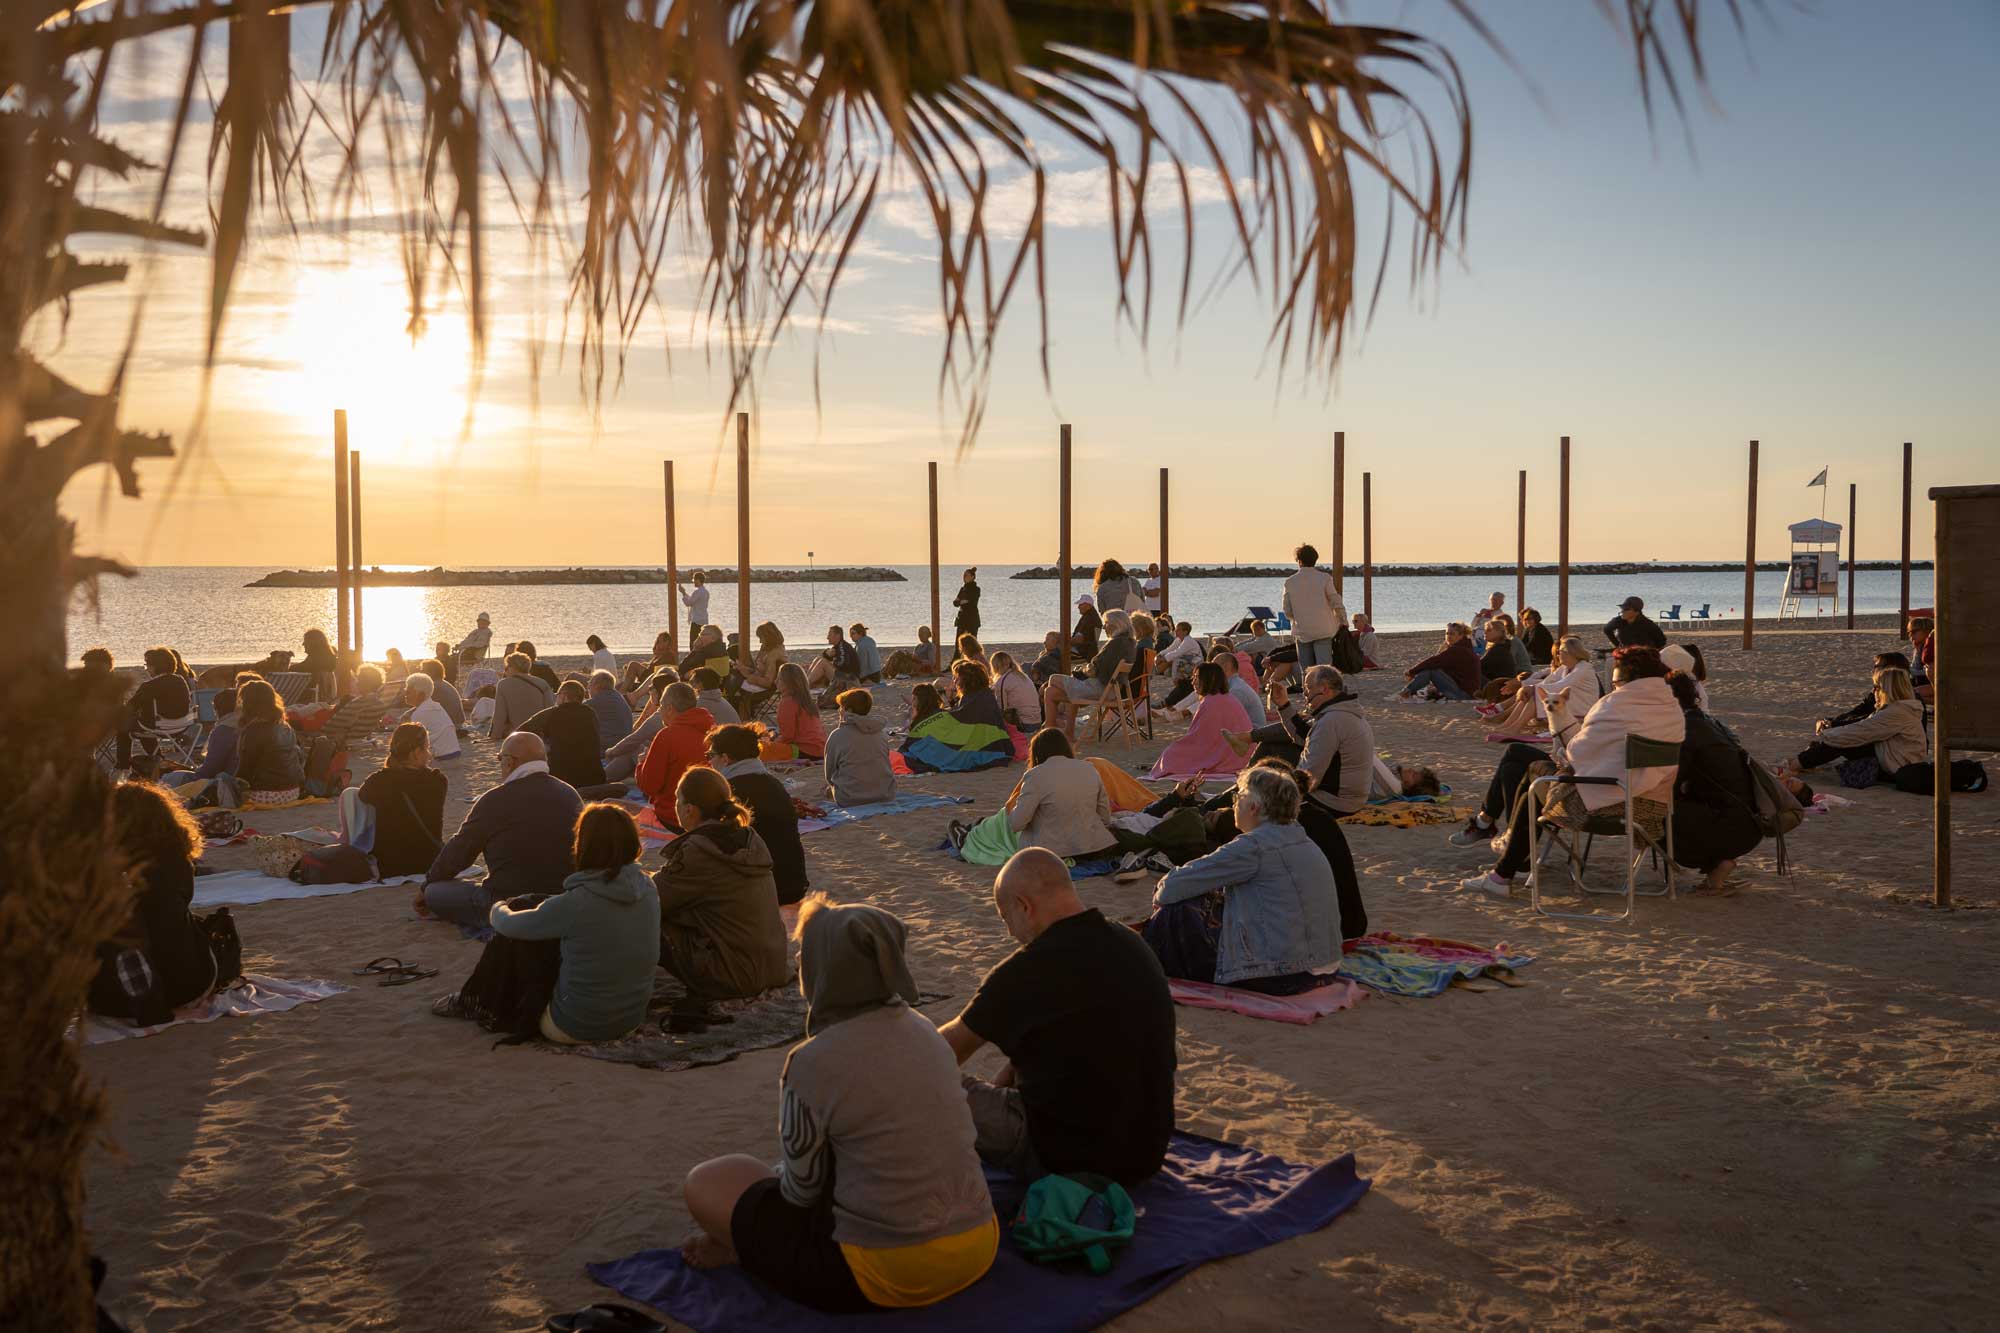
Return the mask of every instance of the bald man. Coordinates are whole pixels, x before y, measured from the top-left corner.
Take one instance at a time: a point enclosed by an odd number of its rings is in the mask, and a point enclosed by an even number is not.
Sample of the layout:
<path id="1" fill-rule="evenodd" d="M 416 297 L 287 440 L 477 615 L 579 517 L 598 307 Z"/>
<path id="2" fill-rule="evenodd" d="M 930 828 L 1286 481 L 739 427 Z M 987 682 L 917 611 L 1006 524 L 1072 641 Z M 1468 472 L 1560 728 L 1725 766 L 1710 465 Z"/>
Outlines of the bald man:
<path id="1" fill-rule="evenodd" d="M 562 892 L 563 881 L 574 869 L 572 854 L 574 827 L 583 806 L 576 789 L 550 774 L 544 740 L 530 733 L 515 732 L 505 737 L 500 748 L 501 783 L 478 798 L 456 834 L 440 848 L 415 903 L 419 913 L 474 927 L 487 925 L 492 904 L 521 894 Z M 455 878 L 483 854 L 487 872 L 484 881 Z"/>
<path id="2" fill-rule="evenodd" d="M 1081 903 L 1064 862 L 1045 848 L 1021 850 L 1003 866 L 993 885 L 996 912 L 1020 947 L 989 974 L 964 1012 L 941 1029 L 961 1065 L 989 1041 L 1009 1058 L 991 1083 L 967 1074 L 963 1078 L 980 1157 L 1027 1182 L 1049 1173 L 1092 1172 L 1135 1186 L 1159 1170 L 1174 1123 L 1175 1015 L 1164 972 L 1139 935 Z"/>

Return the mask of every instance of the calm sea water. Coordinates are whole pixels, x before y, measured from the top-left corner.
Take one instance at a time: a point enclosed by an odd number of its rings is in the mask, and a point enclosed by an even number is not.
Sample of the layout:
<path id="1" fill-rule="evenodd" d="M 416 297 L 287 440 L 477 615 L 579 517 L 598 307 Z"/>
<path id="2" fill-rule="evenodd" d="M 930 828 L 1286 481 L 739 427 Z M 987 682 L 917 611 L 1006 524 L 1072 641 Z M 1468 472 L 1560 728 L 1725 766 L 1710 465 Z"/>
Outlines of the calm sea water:
<path id="1" fill-rule="evenodd" d="M 266 567 L 157 567 L 130 581 L 105 580 L 100 611 L 79 603 L 69 619 L 72 654 L 100 643 L 126 664 L 154 643 L 170 644 L 195 663 L 253 660 L 276 648 L 296 648 L 304 628 L 335 629 L 333 590 L 244 587 L 271 570 Z M 666 626 L 669 591 L 664 585 L 369 589 L 364 604 L 365 654 L 378 660 L 390 646 L 416 658 L 441 639 L 456 642 L 472 627 L 479 611 L 491 612 L 496 640 L 531 639 L 545 655 L 580 654 L 588 634 L 599 634 L 619 655 L 649 651 L 654 634 Z M 793 646 L 822 642 L 828 624 L 864 621 L 884 647 L 914 643 L 917 625 L 929 623 L 928 566 L 904 566 L 905 583 L 752 585 L 751 621 L 775 620 Z M 1679 602 L 1685 611 L 1710 602 L 1714 617 L 1734 620 L 1741 614 L 1741 573 L 1572 577 L 1571 624 L 1600 625 L 1626 596 L 1640 595 L 1655 614 Z M 1494 589 L 1513 597 L 1512 567 L 1487 574 L 1441 578 L 1377 573 L 1372 587 L 1376 626 L 1387 631 L 1438 628 L 1451 619 L 1468 619 Z M 983 638 L 993 642 L 1033 642 L 1056 624 L 1058 585 L 1054 580 L 1011 580 L 1018 567 L 981 565 Z M 1278 605 L 1282 588 L 1276 579 L 1177 579 L 1170 588 L 1174 613 L 1205 633 L 1221 629 L 1254 605 Z M 1894 612 L 1899 606 L 1898 574 L 1885 571 L 1858 574 L 1858 613 Z M 1759 576 L 1756 606 L 1761 619 L 1776 615 L 1784 574 L 1776 570 Z M 1527 599 L 1555 621 L 1556 578 L 1530 576 Z M 711 618 L 735 628 L 735 587 L 712 589 Z M 943 569 L 942 619 L 948 634 L 953 613 L 949 601 L 964 567 Z M 1930 570 L 1912 573 L 1912 605 L 1929 605 L 1933 594 Z M 1360 577 L 1349 575 L 1346 593 L 1351 610 L 1361 607 Z"/>

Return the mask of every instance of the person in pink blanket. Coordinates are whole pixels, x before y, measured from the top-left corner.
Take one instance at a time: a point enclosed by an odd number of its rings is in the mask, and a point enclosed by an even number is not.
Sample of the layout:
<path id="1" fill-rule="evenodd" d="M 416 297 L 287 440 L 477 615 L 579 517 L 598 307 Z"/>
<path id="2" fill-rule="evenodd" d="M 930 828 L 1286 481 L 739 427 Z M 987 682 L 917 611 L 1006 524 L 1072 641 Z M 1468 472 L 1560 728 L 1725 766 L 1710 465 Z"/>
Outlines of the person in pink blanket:
<path id="1" fill-rule="evenodd" d="M 1156 779 L 1169 776 L 1189 776 L 1197 773 L 1234 774 L 1246 761 L 1227 742 L 1223 733 L 1245 731 L 1251 724 L 1242 704 L 1230 693 L 1227 677 L 1219 664 L 1210 661 L 1198 667 L 1195 674 L 1197 700 L 1188 733 L 1165 748 L 1148 776 Z"/>

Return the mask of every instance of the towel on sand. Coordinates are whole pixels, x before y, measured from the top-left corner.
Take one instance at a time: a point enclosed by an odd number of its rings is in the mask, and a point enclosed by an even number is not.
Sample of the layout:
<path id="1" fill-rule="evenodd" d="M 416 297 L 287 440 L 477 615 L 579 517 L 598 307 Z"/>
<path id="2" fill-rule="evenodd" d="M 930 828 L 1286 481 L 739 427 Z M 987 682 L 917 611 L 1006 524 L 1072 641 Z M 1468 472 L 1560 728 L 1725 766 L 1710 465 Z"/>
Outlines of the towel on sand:
<path id="1" fill-rule="evenodd" d="M 1340 817 L 1340 822 L 1347 825 L 1410 828 L 1421 826 L 1455 823 L 1468 818 L 1472 806 L 1461 809 L 1445 803 L 1392 801 L 1384 804 L 1372 804 Z"/>
<path id="2" fill-rule="evenodd" d="M 247 973 L 237 985 L 180 1008 L 169 1023 L 143 1027 L 122 1020 L 87 1014 L 82 1021 L 83 1042 L 88 1045 L 149 1036 L 176 1025 L 188 1023 L 206 1023 L 225 1016 L 254 1016 L 260 1013 L 281 1012 L 347 991 L 350 987 L 326 981 L 290 981 Z"/>
<path id="3" fill-rule="evenodd" d="M 237 906 L 273 901 L 336 896 L 389 885 L 420 883 L 425 878 L 422 874 L 400 876 L 378 881 L 307 885 L 252 870 L 218 872 L 195 877 L 192 906 L 203 909 L 226 905 Z"/>
<path id="4" fill-rule="evenodd" d="M 1093 1329 L 1146 1301 L 1204 1263 L 1257 1250 L 1324 1227 L 1361 1199 L 1371 1183 L 1357 1175 L 1352 1154 L 1316 1166 L 1293 1163 L 1243 1147 L 1189 1134 L 1174 1135 L 1161 1174 L 1130 1191 L 1139 1216 L 1133 1242 L 1117 1254 L 1109 1273 L 1092 1277 L 1078 1264 L 1037 1264 L 1016 1249 L 1007 1230 L 1025 1192 L 1017 1182 L 989 1168 L 986 1174 L 1004 1235 L 993 1266 L 979 1282 L 947 1300 L 925 1308 L 840 1316 L 823 1315 L 783 1299 L 735 1267 L 705 1272 L 687 1269 L 677 1249 L 645 1251 L 613 1262 L 586 1265 L 590 1276 L 629 1299 L 653 1306 L 698 1331 L 783 1328 L 794 1333 L 962 1333 L 966 1330 L 1035 1330 L 1040 1333 Z"/>
<path id="5" fill-rule="evenodd" d="M 1504 942 L 1489 949 L 1461 942 L 1431 937 L 1402 937 L 1384 930 L 1345 942 L 1340 975 L 1384 994 L 1423 998 L 1443 993 L 1458 979 L 1471 979 L 1488 972 L 1507 974 L 1534 961 L 1531 955 L 1509 953 Z"/>
<path id="6" fill-rule="evenodd" d="M 1337 976 L 1326 978 L 1326 984 L 1296 995 L 1278 996 L 1230 987 L 1171 978 L 1168 986 L 1174 1002 L 1186 1006 L 1230 1011 L 1255 1018 L 1303 1025 L 1312 1023 L 1319 1017 L 1352 1007 L 1369 993 L 1356 983 Z"/>

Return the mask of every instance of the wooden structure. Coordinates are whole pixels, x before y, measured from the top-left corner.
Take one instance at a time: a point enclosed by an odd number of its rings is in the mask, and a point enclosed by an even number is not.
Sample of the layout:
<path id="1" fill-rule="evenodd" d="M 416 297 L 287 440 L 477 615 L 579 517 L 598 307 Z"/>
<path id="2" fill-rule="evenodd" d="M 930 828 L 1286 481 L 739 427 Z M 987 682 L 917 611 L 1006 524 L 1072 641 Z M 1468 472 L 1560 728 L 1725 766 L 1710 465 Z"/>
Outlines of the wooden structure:
<path id="1" fill-rule="evenodd" d="M 1745 586 L 1743 613 L 1743 651 L 1754 651 L 1754 607 L 1756 564 L 1755 553 L 1759 442 L 1753 439 L 1748 446 L 1747 519 L 1746 537 Z"/>
<path id="2" fill-rule="evenodd" d="M 1518 471 L 1517 526 L 1517 583 L 1514 613 L 1517 623 L 1527 604 L 1525 592 L 1527 493 L 1528 472 L 1524 469 Z"/>
<path id="3" fill-rule="evenodd" d="M 1857 485 L 1850 482 L 1850 498 L 1848 532 L 1847 593 L 1847 629 L 1854 629 L 1856 578 L 1856 551 Z"/>
<path id="4" fill-rule="evenodd" d="M 737 569 L 739 638 L 738 651 L 739 659 L 746 672 L 751 668 L 751 643 L 750 577 L 751 569 L 750 540 L 750 434 L 748 413 L 739 412 L 737 416 L 737 472 L 738 548 Z"/>
<path id="5" fill-rule="evenodd" d="M 1903 445 L 1902 464 L 1902 511 L 1899 612 L 1898 634 L 1905 634 L 1910 616 L 1910 584 L 1911 568 L 1913 443 L 1906 440 Z"/>
<path id="6" fill-rule="evenodd" d="M 1159 602 L 1158 617 L 1171 625 L 1169 533 L 1169 469 L 1162 466 L 1159 470 L 1160 491 L 1159 504 L 1160 552 Z"/>
<path id="7" fill-rule="evenodd" d="M 930 595 L 931 625 L 934 645 L 938 647 L 938 667 L 941 672 L 951 659 L 943 654 L 941 636 L 941 610 L 939 513 L 938 496 L 938 464 L 932 460 L 928 465 L 928 492 Z"/>
<path id="8" fill-rule="evenodd" d="M 1372 599 L 1372 472 L 1364 471 L 1362 476 L 1363 598 L 1364 604 L 1363 613 L 1373 625 Z"/>
<path id="9" fill-rule="evenodd" d="M 1560 439 L 1559 474 L 1559 533 L 1558 606 L 1559 628 L 1556 636 L 1558 640 L 1569 634 L 1570 513 L 1570 437 L 1563 435 Z"/>
<path id="10" fill-rule="evenodd" d="M 672 460 L 663 460 L 664 478 L 664 513 L 666 548 L 666 571 L 669 594 L 669 624 L 668 631 L 676 652 L 680 652 L 691 646 L 682 644 L 679 635 L 680 606 L 679 575 L 677 564 L 674 465 Z"/>
<path id="11" fill-rule="evenodd" d="M 364 652 L 363 615 L 364 573 L 366 568 L 362 546 L 361 454 L 356 450 L 349 453 L 349 482 L 350 496 L 352 587 L 352 628 L 353 648 L 357 659 L 361 659 Z"/>
<path id="12" fill-rule="evenodd" d="M 1934 801 L 1934 906 L 1951 905 L 1951 755 L 1954 750 L 2000 750 L 2000 681 L 1987 666 L 2000 651 L 2000 586 L 1991 575 L 1993 553 L 2000 550 L 2000 485 L 1931 488 L 1928 493 L 1935 507 L 1935 533 L 1933 661 L 1930 674 L 1934 693 L 1933 761 Z"/>
<path id="13" fill-rule="evenodd" d="M 1344 471 L 1345 454 L 1344 431 L 1336 431 L 1334 435 L 1332 552 L 1330 567 L 1336 591 L 1344 592 Z"/>
<path id="14" fill-rule="evenodd" d="M 337 660 L 343 660 L 349 648 L 349 583 L 350 551 L 349 480 L 347 414 L 344 409 L 336 409 L 334 421 L 334 454 L 336 585 L 336 618 L 337 632 L 335 646 Z"/>
<path id="15" fill-rule="evenodd" d="M 1059 596 L 1061 603 L 1059 610 L 1061 669 L 1066 675 L 1071 669 L 1072 600 L 1071 596 L 1072 484 L 1072 430 L 1070 424 L 1064 422 L 1060 427 L 1059 460 L 1059 531 L 1058 536 Z"/>

